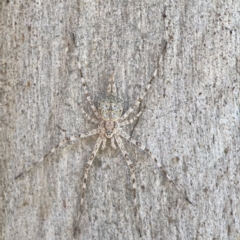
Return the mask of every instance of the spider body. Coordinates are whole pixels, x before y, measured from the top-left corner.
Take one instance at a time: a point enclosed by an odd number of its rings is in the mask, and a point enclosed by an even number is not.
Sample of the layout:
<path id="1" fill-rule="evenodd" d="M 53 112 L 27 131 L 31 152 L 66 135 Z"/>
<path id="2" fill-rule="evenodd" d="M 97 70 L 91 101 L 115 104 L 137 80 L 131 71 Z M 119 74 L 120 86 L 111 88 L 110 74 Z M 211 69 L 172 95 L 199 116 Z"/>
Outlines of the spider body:
<path id="1" fill-rule="evenodd" d="M 98 108 L 99 116 L 102 121 L 100 125 L 104 128 L 104 136 L 107 138 L 112 138 L 113 136 L 117 131 L 118 125 L 118 121 L 121 116 L 123 109 L 123 100 L 112 93 L 110 93 L 106 98 L 99 101 Z"/>
<path id="2" fill-rule="evenodd" d="M 111 139 L 111 147 L 116 149 L 118 146 L 130 170 L 134 202 L 134 207 L 135 217 L 137 214 L 136 186 L 136 180 L 134 167 L 128 153 L 125 149 L 122 139 L 124 139 L 131 143 L 133 146 L 143 151 L 156 163 L 157 167 L 164 172 L 169 182 L 173 184 L 178 192 L 190 203 L 190 201 L 183 192 L 184 192 L 172 179 L 166 171 L 153 155 L 149 149 L 129 136 L 122 128 L 125 125 L 130 124 L 134 121 L 141 115 L 141 111 L 134 117 L 129 120 L 126 119 L 141 102 L 145 96 L 153 81 L 157 73 L 156 69 L 144 92 L 137 99 L 132 107 L 130 107 L 123 115 L 123 100 L 117 96 L 116 87 L 113 76 L 110 78 L 107 90 L 107 97 L 99 101 L 98 106 L 98 110 L 95 106 L 92 101 L 89 93 L 87 89 L 87 86 L 82 74 L 81 68 L 79 65 L 79 72 L 81 76 L 82 85 L 84 89 L 85 96 L 91 107 L 96 118 L 92 118 L 82 109 L 84 116 L 90 121 L 99 126 L 87 133 L 74 136 L 67 137 L 58 144 L 33 165 L 18 175 L 15 179 L 19 178 L 19 177 L 41 163 L 52 153 L 69 141 L 74 141 L 78 139 L 84 138 L 98 134 L 98 137 L 91 154 L 85 166 L 82 189 L 81 193 L 80 210 L 77 217 L 76 223 L 77 225 L 74 230 L 74 236 L 79 226 L 78 226 L 84 199 L 87 182 L 88 174 L 99 148 L 105 149 L 107 139 Z M 116 141 L 117 147 L 115 144 Z"/>

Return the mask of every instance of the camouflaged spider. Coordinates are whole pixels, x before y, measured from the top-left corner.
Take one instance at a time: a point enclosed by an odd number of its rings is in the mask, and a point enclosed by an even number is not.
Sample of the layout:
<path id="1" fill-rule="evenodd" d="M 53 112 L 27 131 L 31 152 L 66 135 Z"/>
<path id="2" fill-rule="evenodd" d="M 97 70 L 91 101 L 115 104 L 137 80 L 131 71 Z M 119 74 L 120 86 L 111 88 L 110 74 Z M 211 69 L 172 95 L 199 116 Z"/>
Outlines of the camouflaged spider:
<path id="1" fill-rule="evenodd" d="M 91 118 L 84 110 L 83 113 L 88 120 L 95 124 L 98 124 L 98 128 L 94 129 L 87 133 L 68 137 L 64 139 L 50 151 L 43 156 L 40 160 L 17 176 L 15 179 L 20 177 L 25 173 L 29 171 L 34 167 L 44 161 L 48 155 L 55 152 L 61 146 L 70 141 L 74 141 L 78 139 L 89 137 L 98 134 L 98 137 L 91 155 L 85 167 L 81 196 L 80 209 L 76 223 L 79 220 L 84 200 L 84 197 L 89 170 L 100 146 L 102 145 L 103 150 L 106 146 L 107 139 L 110 139 L 112 148 L 117 149 L 118 146 L 125 159 L 130 171 L 133 191 L 135 215 L 137 215 L 136 184 L 136 180 L 134 167 L 132 161 L 131 161 L 122 141 L 123 138 L 130 142 L 130 143 L 148 154 L 149 156 L 165 174 L 169 182 L 173 183 L 177 191 L 190 203 L 190 201 L 184 193 L 184 192 L 170 177 L 166 171 L 153 155 L 150 150 L 145 147 L 144 145 L 130 137 L 127 133 L 122 130 L 122 126 L 130 124 L 134 121 L 141 115 L 141 111 L 134 117 L 129 120 L 126 120 L 131 112 L 141 103 L 157 74 L 157 68 L 154 72 L 144 92 L 136 101 L 132 107 L 130 107 L 122 116 L 123 110 L 123 100 L 117 96 L 116 87 L 113 76 L 110 78 L 107 90 L 107 97 L 99 101 L 97 109 L 93 103 L 89 94 L 86 83 L 83 77 L 80 65 L 78 66 L 84 91 L 84 94 L 92 109 L 97 119 Z M 117 147 L 115 144 L 116 141 Z"/>

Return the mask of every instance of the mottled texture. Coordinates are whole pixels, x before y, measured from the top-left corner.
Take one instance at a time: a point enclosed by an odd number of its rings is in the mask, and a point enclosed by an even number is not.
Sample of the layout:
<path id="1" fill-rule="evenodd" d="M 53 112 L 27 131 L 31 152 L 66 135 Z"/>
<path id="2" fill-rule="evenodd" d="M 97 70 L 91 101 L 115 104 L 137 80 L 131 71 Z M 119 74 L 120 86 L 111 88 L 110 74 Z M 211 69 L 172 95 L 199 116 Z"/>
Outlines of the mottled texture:
<path id="1" fill-rule="evenodd" d="M 43 1 L 17 0 L 0 1 L 0 148 L 1 152 L 0 171 L 0 206 L 2 210 L 0 218 L 0 239 L 73 239 L 73 228 L 79 210 L 85 165 L 90 156 L 97 137 L 76 141 L 50 154 L 44 162 L 25 175 L 15 180 L 17 175 L 39 160 L 65 137 L 93 130 L 93 124 L 84 117 L 81 107 L 89 114 L 94 116 L 85 98 L 78 67 L 79 62 L 94 103 L 106 96 L 106 87 L 109 77 L 114 73 L 119 96 L 124 99 L 124 112 L 144 90 L 154 71 L 162 50 L 163 58 L 158 67 L 158 72 L 146 97 L 136 112 L 143 110 L 138 120 L 123 128 L 135 139 L 145 145 L 162 164 L 174 180 L 182 187 L 193 204 L 189 204 L 166 179 L 165 175 L 157 170 L 153 161 L 144 152 L 136 151 L 124 140 L 126 150 L 134 163 L 137 189 L 136 193 L 139 206 L 139 223 L 143 239 L 204 239 L 240 239 L 240 233 L 240 176 L 239 172 L 240 130 L 239 112 L 240 102 L 240 8 L 239 1 L 197 1 L 163 1 L 151 0 L 128 1 L 120 0 L 116 1 L 48 0 Z M 130 173 L 127 165 L 119 150 L 112 149 L 108 140 L 106 150 L 100 149 L 89 172 L 83 214 L 81 218 L 81 240 L 140 239 L 136 225 Z"/>

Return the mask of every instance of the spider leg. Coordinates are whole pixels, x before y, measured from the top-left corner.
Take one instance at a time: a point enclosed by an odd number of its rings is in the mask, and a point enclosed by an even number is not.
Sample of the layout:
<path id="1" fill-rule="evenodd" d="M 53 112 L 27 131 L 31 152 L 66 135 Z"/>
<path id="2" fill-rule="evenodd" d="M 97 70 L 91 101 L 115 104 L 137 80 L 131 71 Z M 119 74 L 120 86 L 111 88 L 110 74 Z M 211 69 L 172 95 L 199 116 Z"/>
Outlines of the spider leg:
<path id="1" fill-rule="evenodd" d="M 102 136 L 99 136 L 94 146 L 94 148 L 90 157 L 85 167 L 84 174 L 82 190 L 81 196 L 80 209 L 80 210 L 77 216 L 76 222 L 77 226 L 75 226 L 74 232 L 74 236 L 76 236 L 76 235 L 79 230 L 79 220 L 82 212 L 82 208 L 84 200 L 85 190 L 86 190 L 86 186 L 88 175 L 88 173 L 90 169 L 94 159 L 101 144 L 103 140 Z"/>
<path id="2" fill-rule="evenodd" d="M 106 143 L 107 139 L 104 135 L 102 138 L 102 145 L 101 149 L 104 150 L 106 147 Z"/>
<path id="3" fill-rule="evenodd" d="M 146 88 L 145 89 L 144 93 L 142 93 L 138 99 L 136 101 L 133 106 L 128 109 L 121 117 L 119 120 L 119 121 L 123 121 L 128 117 L 130 113 L 132 113 L 135 108 L 141 103 L 150 87 L 153 81 L 154 80 L 157 73 L 157 69 L 156 69 L 153 74 Z"/>
<path id="4" fill-rule="evenodd" d="M 117 94 L 116 85 L 114 81 L 114 75 L 112 74 L 109 80 L 109 84 L 107 89 L 107 93 L 108 95 L 113 94 L 115 97 Z"/>
<path id="5" fill-rule="evenodd" d="M 139 226 L 139 216 L 137 204 L 136 191 L 136 182 L 135 171 L 133 166 L 132 161 L 131 161 L 122 141 L 122 140 L 118 134 L 116 134 L 115 137 L 117 143 L 121 151 L 121 152 L 125 159 L 130 170 L 132 183 L 134 202 L 134 214 L 137 220 L 137 228 L 139 232 L 139 233 L 141 237 L 141 232 Z"/>
<path id="6" fill-rule="evenodd" d="M 136 116 L 128 120 L 124 120 L 123 122 L 119 123 L 119 126 L 123 126 L 128 125 L 132 123 L 139 118 L 139 117 L 142 113 L 142 111 L 140 111 Z"/>
<path id="7" fill-rule="evenodd" d="M 90 122 L 95 124 L 99 124 L 99 121 L 90 117 L 84 110 L 81 106 L 81 110 L 85 118 Z"/>
<path id="8" fill-rule="evenodd" d="M 74 136 L 66 137 L 58 144 L 44 155 L 40 160 L 36 162 L 31 166 L 25 170 L 23 171 L 14 178 L 16 179 L 20 177 L 24 174 L 28 172 L 35 167 L 41 163 L 46 159 L 49 154 L 53 153 L 59 148 L 66 144 L 66 143 L 70 141 L 74 141 L 78 139 L 84 138 L 95 135 L 99 133 L 99 130 L 97 129 L 95 129 L 87 133 L 83 134 L 78 134 Z"/>
<path id="9" fill-rule="evenodd" d="M 87 85 L 83 77 L 83 76 L 80 64 L 78 66 L 79 70 L 82 83 L 82 85 L 84 89 L 85 96 L 91 107 L 96 117 L 99 119 L 99 114 L 95 106 L 92 101 L 91 96 L 90 98 L 90 94 L 87 89 Z"/>
<path id="10" fill-rule="evenodd" d="M 114 142 L 115 140 L 113 136 L 111 139 L 111 146 L 113 149 L 117 149 L 117 148 Z"/>
<path id="11" fill-rule="evenodd" d="M 138 142 L 132 138 L 125 132 L 120 129 L 119 130 L 119 135 L 124 138 L 136 147 L 139 148 L 148 154 L 152 160 L 156 163 L 157 167 L 165 174 L 169 182 L 171 182 L 174 186 L 178 192 L 179 193 L 191 204 L 193 203 L 189 200 L 189 199 L 184 193 L 183 189 L 178 186 L 177 185 L 172 179 L 167 172 L 163 167 L 157 160 L 153 155 L 152 152 L 139 142 Z"/>

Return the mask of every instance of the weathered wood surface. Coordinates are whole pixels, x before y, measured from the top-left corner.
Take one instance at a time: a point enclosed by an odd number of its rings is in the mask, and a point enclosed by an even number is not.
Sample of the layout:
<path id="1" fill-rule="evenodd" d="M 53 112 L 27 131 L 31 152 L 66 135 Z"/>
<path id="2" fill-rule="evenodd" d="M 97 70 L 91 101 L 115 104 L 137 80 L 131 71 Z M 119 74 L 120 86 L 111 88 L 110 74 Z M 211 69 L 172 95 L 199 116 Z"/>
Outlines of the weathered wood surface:
<path id="1" fill-rule="evenodd" d="M 125 111 L 144 88 L 156 67 L 158 57 L 163 53 L 163 60 L 158 67 L 159 73 L 141 107 L 147 106 L 138 121 L 124 129 L 136 139 L 147 145 L 177 183 L 185 189 L 193 204 L 189 204 L 180 196 L 147 156 L 125 143 L 135 165 L 138 188 L 137 193 L 140 219 L 139 226 L 143 239 L 240 239 L 239 163 L 240 149 L 239 132 L 239 117 L 240 95 L 239 91 L 240 57 L 240 10 L 239 1 L 159 1 L 155 0 L 139 1 L 84 1 L 80 0 L 52 1 L 7 0 L 0 3 L 1 79 L 1 142 L 1 239 L 73 239 L 73 226 L 78 212 L 84 168 L 97 137 L 70 144 L 48 157 L 45 162 L 15 181 L 15 176 L 38 160 L 66 136 L 87 131 L 95 127 L 84 118 L 79 106 L 90 112 L 90 108 L 84 99 L 83 91 L 77 70 L 77 62 L 80 62 L 91 94 L 96 104 L 99 98 L 104 97 L 108 78 L 114 72 L 119 94 L 125 101 Z M 81 233 L 78 239 L 140 239 L 133 212 L 133 201 L 129 170 L 119 150 L 112 150 L 108 142 L 108 149 L 99 152 L 90 171 L 83 214 L 80 223 Z M 167 48 L 162 52 L 165 42 Z"/>

